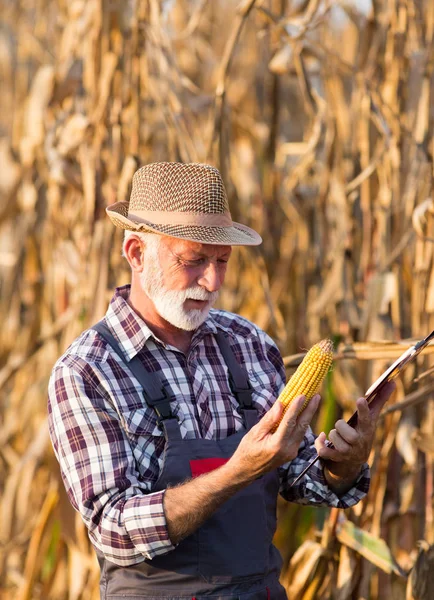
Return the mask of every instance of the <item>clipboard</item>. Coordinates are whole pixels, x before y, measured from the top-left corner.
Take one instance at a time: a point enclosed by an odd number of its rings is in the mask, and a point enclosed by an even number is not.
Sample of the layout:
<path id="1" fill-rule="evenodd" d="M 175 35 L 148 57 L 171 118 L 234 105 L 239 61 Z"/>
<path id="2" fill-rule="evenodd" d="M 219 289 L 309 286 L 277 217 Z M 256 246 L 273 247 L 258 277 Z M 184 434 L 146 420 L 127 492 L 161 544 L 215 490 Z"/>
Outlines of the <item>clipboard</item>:
<path id="1" fill-rule="evenodd" d="M 434 329 L 430 334 L 406 350 L 368 389 L 364 396 L 369 405 L 385 385 L 387 383 L 398 377 L 403 370 L 410 364 L 429 343 L 430 341 L 434 340 Z M 291 482 L 290 487 L 294 486 L 320 458 L 318 454 L 314 459 L 312 459 L 299 475 Z M 347 423 L 354 428 L 357 423 L 358 415 L 357 411 L 348 419 Z M 333 444 L 327 440 L 326 445 L 331 448 L 334 448 Z"/>

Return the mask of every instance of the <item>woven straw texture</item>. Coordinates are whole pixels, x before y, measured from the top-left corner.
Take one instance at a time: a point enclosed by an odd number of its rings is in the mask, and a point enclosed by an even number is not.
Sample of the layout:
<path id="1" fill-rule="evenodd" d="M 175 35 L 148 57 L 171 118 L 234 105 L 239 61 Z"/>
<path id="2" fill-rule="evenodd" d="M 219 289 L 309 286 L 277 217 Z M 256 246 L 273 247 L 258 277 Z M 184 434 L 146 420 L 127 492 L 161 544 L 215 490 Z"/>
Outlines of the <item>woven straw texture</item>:
<path id="1" fill-rule="evenodd" d="M 130 211 L 139 210 L 157 210 L 181 212 L 202 213 L 223 213 L 229 209 L 225 188 L 219 172 L 216 168 L 208 165 L 196 163 L 172 163 L 164 162 L 150 164 L 139 169 L 134 175 L 130 203 Z"/>
<path id="2" fill-rule="evenodd" d="M 233 222 L 231 226 L 223 226 L 229 212 L 228 200 L 221 176 L 217 169 L 209 165 L 197 163 L 177 163 L 162 162 L 146 165 L 137 170 L 133 177 L 131 196 L 129 202 L 118 202 L 106 208 L 111 221 L 119 228 L 136 231 L 150 231 L 173 237 L 210 244 L 235 245 L 259 245 L 262 240 L 258 233 L 244 225 Z M 212 226 L 204 224 L 181 224 L 176 222 L 176 215 L 181 213 L 222 216 L 222 222 Z M 152 211 L 156 216 L 162 212 L 174 216 L 173 223 L 158 223 L 158 218 L 152 219 Z M 147 211 L 146 220 L 140 215 L 138 211 Z"/>

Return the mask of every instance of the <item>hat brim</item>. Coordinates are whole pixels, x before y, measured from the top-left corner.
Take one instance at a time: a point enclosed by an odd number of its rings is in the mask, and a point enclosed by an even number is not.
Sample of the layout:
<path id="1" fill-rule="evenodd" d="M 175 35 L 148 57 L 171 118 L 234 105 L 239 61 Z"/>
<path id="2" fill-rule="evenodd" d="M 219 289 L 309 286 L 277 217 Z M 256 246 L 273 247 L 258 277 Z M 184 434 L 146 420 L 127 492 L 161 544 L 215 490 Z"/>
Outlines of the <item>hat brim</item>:
<path id="1" fill-rule="evenodd" d="M 147 220 L 133 220 L 128 217 L 128 202 L 118 202 L 106 208 L 107 213 L 114 225 L 125 230 L 141 232 L 151 232 L 177 238 L 206 244 L 223 245 L 240 245 L 255 246 L 262 243 L 262 238 L 256 231 L 244 225 L 234 222 L 231 227 L 216 227 L 197 225 L 165 225 L 155 224 Z"/>

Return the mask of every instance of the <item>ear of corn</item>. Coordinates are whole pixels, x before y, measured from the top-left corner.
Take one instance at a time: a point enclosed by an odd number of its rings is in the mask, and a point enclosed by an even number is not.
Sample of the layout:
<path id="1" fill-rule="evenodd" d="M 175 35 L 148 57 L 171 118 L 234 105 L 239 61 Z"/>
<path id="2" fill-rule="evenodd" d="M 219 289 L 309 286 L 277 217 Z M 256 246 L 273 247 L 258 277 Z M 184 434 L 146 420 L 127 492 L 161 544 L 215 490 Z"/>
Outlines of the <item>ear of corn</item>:
<path id="1" fill-rule="evenodd" d="M 318 391 L 333 361 L 333 345 L 331 340 L 325 339 L 317 343 L 308 351 L 303 360 L 280 394 L 278 400 L 285 406 L 282 418 L 292 402 L 300 395 L 305 395 L 306 399 L 300 411 L 301 412 L 305 409 L 311 399 Z"/>

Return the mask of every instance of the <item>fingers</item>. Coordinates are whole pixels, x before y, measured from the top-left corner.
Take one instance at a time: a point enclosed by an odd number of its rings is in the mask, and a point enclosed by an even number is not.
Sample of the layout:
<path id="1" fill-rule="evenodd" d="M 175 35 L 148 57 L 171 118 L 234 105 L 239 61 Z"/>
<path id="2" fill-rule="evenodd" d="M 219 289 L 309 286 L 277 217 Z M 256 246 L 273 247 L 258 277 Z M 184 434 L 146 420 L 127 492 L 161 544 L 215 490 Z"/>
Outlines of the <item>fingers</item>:
<path id="1" fill-rule="evenodd" d="M 332 429 L 329 434 L 329 439 L 335 447 L 337 451 L 343 454 L 347 454 L 351 453 L 352 448 L 351 444 L 346 441 L 339 433 L 336 429 Z M 357 437 L 357 433 L 355 431 L 356 435 Z"/>
<path id="2" fill-rule="evenodd" d="M 327 435 L 323 432 L 321 432 L 316 438 L 314 444 L 318 454 L 319 455 L 321 456 L 320 452 L 325 446 L 327 439 Z"/>
<path id="3" fill-rule="evenodd" d="M 355 443 L 358 439 L 358 434 L 356 430 L 352 427 L 344 420 L 340 418 L 335 424 L 335 429 L 340 436 L 350 445 Z"/>
<path id="4" fill-rule="evenodd" d="M 391 380 L 390 380 L 383 386 L 378 395 L 378 396 L 382 398 L 384 397 L 386 401 L 396 389 L 396 385 L 395 381 Z"/>
<path id="5" fill-rule="evenodd" d="M 323 459 L 327 460 L 331 460 L 337 462 L 343 462 L 343 456 L 337 449 L 331 448 L 326 445 L 327 441 L 327 435 L 323 432 L 318 435 L 315 441 L 315 447 L 319 456 Z"/>
<path id="6" fill-rule="evenodd" d="M 369 405 L 372 418 L 375 420 L 377 419 L 384 405 L 396 389 L 396 383 L 393 381 L 388 381 L 382 388 Z"/>
<path id="7" fill-rule="evenodd" d="M 389 381 L 383 386 L 375 397 L 368 404 L 365 398 L 360 398 L 356 401 L 357 413 L 357 430 L 365 433 L 370 432 L 373 428 L 384 405 L 396 389 L 396 385 L 394 381 Z M 355 441 L 355 436 L 356 430 L 348 425 L 345 421 L 341 420 L 334 424 L 337 430 L 344 440 L 351 444 Z"/>
<path id="8" fill-rule="evenodd" d="M 309 402 L 306 408 L 300 413 L 306 400 L 306 396 L 300 396 L 293 401 L 286 412 L 278 429 L 277 432 L 282 439 L 289 436 L 293 436 L 295 430 L 297 430 L 301 442 L 317 409 L 321 398 L 319 394 L 316 394 Z"/>
<path id="9" fill-rule="evenodd" d="M 277 430 L 276 431 L 281 437 L 285 434 L 288 429 L 294 429 L 297 421 L 297 417 L 306 399 L 305 396 L 301 395 L 291 402 L 288 409 L 287 409 Z"/>
<path id="10" fill-rule="evenodd" d="M 375 423 L 375 419 L 372 414 L 369 406 L 365 398 L 359 398 L 356 402 L 358 417 L 358 422 L 357 429 L 361 434 L 369 433 L 373 428 Z"/>
<path id="11" fill-rule="evenodd" d="M 307 406 L 303 411 L 298 417 L 298 426 L 305 432 L 310 424 L 319 406 L 321 398 L 320 394 L 316 394 L 310 401 Z"/>
<path id="12" fill-rule="evenodd" d="M 262 417 L 257 426 L 262 432 L 267 433 L 271 432 L 278 423 L 282 415 L 283 411 L 283 406 L 281 402 L 276 400 L 273 405 L 267 413 Z"/>

